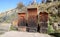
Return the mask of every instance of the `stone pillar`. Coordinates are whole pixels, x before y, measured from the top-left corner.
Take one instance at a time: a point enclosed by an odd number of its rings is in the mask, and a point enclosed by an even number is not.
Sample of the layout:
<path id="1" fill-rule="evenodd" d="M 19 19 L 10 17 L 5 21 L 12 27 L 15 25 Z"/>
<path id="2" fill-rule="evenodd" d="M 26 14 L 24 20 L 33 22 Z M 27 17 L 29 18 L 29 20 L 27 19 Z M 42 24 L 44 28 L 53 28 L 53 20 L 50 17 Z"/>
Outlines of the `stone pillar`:
<path id="1" fill-rule="evenodd" d="M 40 12 L 39 15 L 39 21 L 40 31 L 39 29 L 40 33 L 47 33 L 48 23 L 48 13 L 46 12 Z"/>
<path id="2" fill-rule="evenodd" d="M 37 8 L 29 8 L 27 9 L 28 13 L 28 22 L 26 23 L 28 23 L 27 27 L 27 31 L 30 32 L 37 32 L 38 23 L 37 25 L 38 21 L 37 23 Z"/>
<path id="3" fill-rule="evenodd" d="M 26 31 L 26 13 L 24 12 L 20 13 L 18 13 L 18 31 Z"/>

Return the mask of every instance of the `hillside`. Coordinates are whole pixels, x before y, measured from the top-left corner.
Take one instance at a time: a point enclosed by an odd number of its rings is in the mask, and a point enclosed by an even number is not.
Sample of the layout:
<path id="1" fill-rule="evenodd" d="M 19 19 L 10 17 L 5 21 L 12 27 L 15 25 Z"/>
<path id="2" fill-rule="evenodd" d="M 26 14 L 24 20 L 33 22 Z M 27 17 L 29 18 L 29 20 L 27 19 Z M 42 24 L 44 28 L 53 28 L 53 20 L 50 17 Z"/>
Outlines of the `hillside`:
<path id="1" fill-rule="evenodd" d="M 37 6 L 38 7 L 38 12 L 42 12 L 42 11 L 48 12 L 50 15 L 51 13 L 54 15 L 55 15 L 55 14 L 58 15 L 59 12 L 58 11 L 60 11 L 60 7 L 59 6 L 60 6 L 60 1 L 54 1 L 54 2 L 50 2 L 50 3 L 41 3 L 41 4 L 36 4 L 36 3 L 31 4 L 27 6 L 26 7 L 23 5 L 23 3 L 19 3 L 16 8 L 10 10 L 7 10 L 7 11 L 3 12 L 0 14 L 0 22 L 11 22 L 12 19 L 17 18 L 17 14 L 18 12 L 25 11 L 26 12 L 27 8 L 25 8 L 29 6 L 29 7 L 33 7 L 34 6 L 34 7 Z M 59 8 L 58 7 L 59 7 Z M 58 18 L 59 18 L 59 17 Z"/>
<path id="2" fill-rule="evenodd" d="M 23 9 L 17 9 L 17 8 L 6 11 L 1 13 L 0 16 L 0 22 L 13 22 L 11 21 L 17 18 L 17 13 L 20 12 L 25 11 L 26 13 L 26 7 L 21 8 Z"/>
<path id="3" fill-rule="evenodd" d="M 10 10 L 0 14 L 0 22 L 11 22 L 11 20 L 17 16 L 17 13 L 15 9 L 11 11 L 12 10 Z"/>

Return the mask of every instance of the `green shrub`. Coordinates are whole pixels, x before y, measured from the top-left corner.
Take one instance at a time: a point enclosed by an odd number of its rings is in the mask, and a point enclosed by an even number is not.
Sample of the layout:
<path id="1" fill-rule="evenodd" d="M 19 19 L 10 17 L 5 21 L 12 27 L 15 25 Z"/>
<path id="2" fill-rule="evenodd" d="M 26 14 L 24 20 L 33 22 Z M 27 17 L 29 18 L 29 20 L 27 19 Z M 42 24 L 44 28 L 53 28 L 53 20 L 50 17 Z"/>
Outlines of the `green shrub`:
<path id="1" fill-rule="evenodd" d="M 18 29 L 12 25 L 11 24 L 10 30 L 12 30 L 16 31 Z"/>
<path id="2" fill-rule="evenodd" d="M 53 33 L 54 33 L 54 29 L 53 29 L 52 25 L 48 25 L 48 32 L 47 30 L 48 34 Z"/>

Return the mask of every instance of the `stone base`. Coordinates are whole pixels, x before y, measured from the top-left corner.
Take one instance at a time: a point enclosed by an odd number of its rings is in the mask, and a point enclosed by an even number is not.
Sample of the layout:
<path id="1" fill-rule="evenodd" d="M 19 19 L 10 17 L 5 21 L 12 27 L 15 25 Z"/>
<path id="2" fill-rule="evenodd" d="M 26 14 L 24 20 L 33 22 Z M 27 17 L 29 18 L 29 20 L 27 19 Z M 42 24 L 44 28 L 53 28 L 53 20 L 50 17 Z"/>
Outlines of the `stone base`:
<path id="1" fill-rule="evenodd" d="M 19 28 L 18 26 L 18 31 L 21 31 L 26 32 L 26 26 L 20 26 Z"/>
<path id="2" fill-rule="evenodd" d="M 27 30 L 27 32 L 37 32 L 37 27 L 28 27 Z"/>

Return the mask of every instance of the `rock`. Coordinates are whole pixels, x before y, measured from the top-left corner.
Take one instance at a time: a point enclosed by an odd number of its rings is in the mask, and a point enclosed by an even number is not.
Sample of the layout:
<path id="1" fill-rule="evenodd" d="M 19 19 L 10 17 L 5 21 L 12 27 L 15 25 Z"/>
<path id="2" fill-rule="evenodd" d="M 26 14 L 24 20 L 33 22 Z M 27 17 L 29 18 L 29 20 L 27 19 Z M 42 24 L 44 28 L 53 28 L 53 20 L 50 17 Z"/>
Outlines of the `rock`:
<path id="1" fill-rule="evenodd" d="M 0 36 L 1 37 L 51 37 L 51 36 L 47 34 L 35 33 L 24 32 L 14 31 L 9 31 L 11 32 L 6 32 L 6 33 Z"/>

